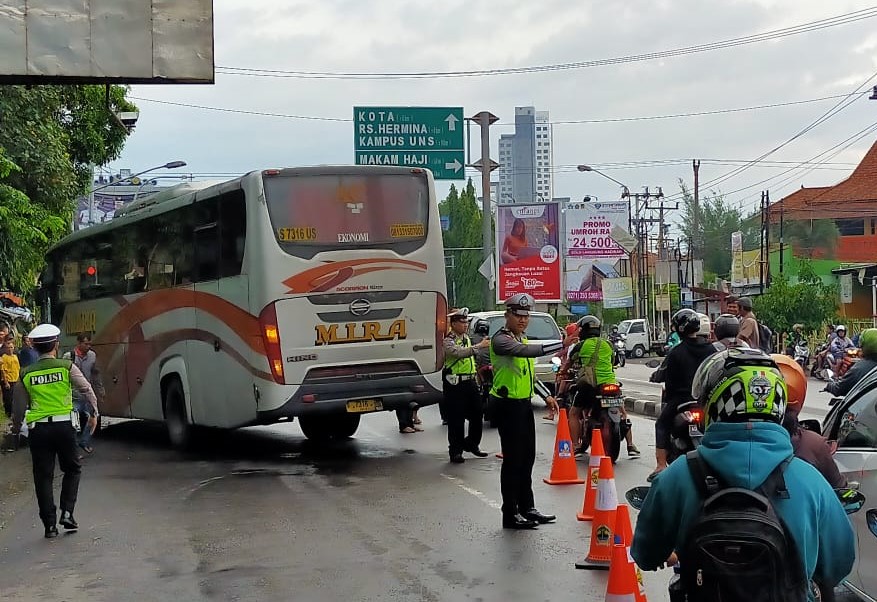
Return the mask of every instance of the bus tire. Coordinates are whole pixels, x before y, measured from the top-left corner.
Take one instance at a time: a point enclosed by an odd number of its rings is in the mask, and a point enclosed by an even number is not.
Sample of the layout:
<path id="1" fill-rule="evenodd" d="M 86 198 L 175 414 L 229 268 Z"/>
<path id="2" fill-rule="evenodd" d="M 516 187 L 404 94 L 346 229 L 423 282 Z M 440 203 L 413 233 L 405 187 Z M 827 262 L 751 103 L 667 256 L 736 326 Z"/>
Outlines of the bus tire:
<path id="1" fill-rule="evenodd" d="M 192 442 L 193 427 L 189 422 L 186 410 L 185 397 L 181 383 L 178 378 L 174 377 L 169 380 L 164 392 L 164 414 L 168 437 L 172 446 L 178 449 L 186 449 Z"/>

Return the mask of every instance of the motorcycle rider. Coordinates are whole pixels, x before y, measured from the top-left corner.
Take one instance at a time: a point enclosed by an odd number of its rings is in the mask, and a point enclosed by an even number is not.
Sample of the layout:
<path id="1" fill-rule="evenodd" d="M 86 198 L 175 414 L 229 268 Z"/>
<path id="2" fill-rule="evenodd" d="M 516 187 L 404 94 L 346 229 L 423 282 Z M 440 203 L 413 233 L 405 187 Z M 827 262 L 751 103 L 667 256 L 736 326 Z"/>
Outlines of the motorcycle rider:
<path id="1" fill-rule="evenodd" d="M 838 325 L 835 330 L 835 337 L 830 344 L 828 354 L 826 358 L 829 368 L 836 372 L 840 361 L 843 357 L 847 349 L 855 348 L 851 339 L 847 337 L 847 331 L 845 325 Z"/>
<path id="2" fill-rule="evenodd" d="M 656 448 L 656 469 L 647 477 L 650 481 L 667 467 L 667 451 L 671 445 L 670 434 L 679 404 L 691 401 L 691 384 L 693 376 L 704 360 L 718 350 L 714 345 L 700 337 L 701 323 L 700 316 L 692 309 L 681 309 L 671 318 L 671 325 L 681 339 L 681 343 L 671 349 L 661 366 L 652 377 L 653 382 L 665 382 L 664 401 L 661 412 L 655 424 Z"/>
<path id="3" fill-rule="evenodd" d="M 826 385 L 825 390 L 833 395 L 840 397 L 845 396 L 853 387 L 857 383 L 874 368 L 877 367 L 877 329 L 873 328 L 863 330 L 860 336 L 860 346 L 862 358 L 853 365 L 840 379 L 831 381 Z"/>
<path id="4" fill-rule="evenodd" d="M 564 347 L 554 356 L 560 359 L 561 365 L 555 376 L 555 389 L 559 408 L 570 409 L 569 396 L 569 389 L 571 385 L 570 378 L 576 373 L 577 369 L 570 360 L 572 350 L 579 341 L 579 329 L 577 324 L 573 322 L 566 325 L 565 330 Z M 549 414 L 543 418 L 549 420 L 554 420 L 553 412 L 549 409 Z"/>
<path id="5" fill-rule="evenodd" d="M 795 455 L 816 467 L 834 489 L 847 487 L 847 480 L 840 472 L 832 456 L 832 452 L 827 440 L 819 434 L 801 427 L 798 418 L 806 397 L 807 389 L 807 378 L 799 363 L 785 354 L 771 354 L 771 358 L 775 361 L 782 374 L 788 392 L 786 414 L 781 423 L 790 435 Z"/>
<path id="6" fill-rule="evenodd" d="M 742 347 L 747 347 L 746 343 L 739 339 L 740 322 L 736 316 L 728 314 L 721 314 L 716 320 L 714 324 L 714 331 L 716 342 L 714 345 L 719 351 L 729 348 Z"/>
<path id="7" fill-rule="evenodd" d="M 794 357 L 795 353 L 795 347 L 801 343 L 805 338 L 803 332 L 803 325 L 799 323 L 793 324 L 792 330 L 789 336 L 788 344 L 786 350 L 787 355 Z"/>
<path id="8" fill-rule="evenodd" d="M 698 454 L 728 486 L 753 490 L 760 486 L 779 464 L 792 456 L 793 450 L 788 434 L 781 425 L 786 406 L 786 388 L 779 370 L 769 356 L 756 349 L 731 349 L 715 354 L 700 366 L 693 380 L 692 392 L 705 409 L 705 433 Z M 812 465 L 793 457 L 783 473 L 788 499 L 773 499 L 773 505 L 798 550 L 806 577 L 828 587 L 838 584 L 851 571 L 856 553 L 856 541 L 849 519 L 832 488 Z M 643 570 L 656 570 L 664 564 L 674 550 L 684 550 L 690 525 L 699 515 L 703 501 L 690 472 L 688 461 L 674 463 L 656 479 L 645 499 L 637 521 L 631 549 L 632 557 Z M 678 559 L 684 572 L 685 557 Z"/>
<path id="9" fill-rule="evenodd" d="M 578 366 L 587 366 L 592 360 L 593 355 L 597 353 L 597 360 L 594 368 L 597 386 L 618 382 L 614 370 L 613 362 L 614 348 L 600 337 L 602 324 L 596 316 L 585 316 L 577 322 L 581 341 L 573 352 L 577 357 Z M 578 446 L 583 433 L 583 421 L 591 412 L 598 411 L 597 402 L 597 390 L 580 382 L 570 411 L 569 420 L 570 433 L 573 444 L 577 446 L 577 453 L 581 454 L 581 450 Z M 632 441 L 632 428 L 628 427 L 625 438 L 629 457 L 640 457 L 640 452 Z M 627 420 L 627 416 L 622 406 L 621 410 L 623 419 Z"/>

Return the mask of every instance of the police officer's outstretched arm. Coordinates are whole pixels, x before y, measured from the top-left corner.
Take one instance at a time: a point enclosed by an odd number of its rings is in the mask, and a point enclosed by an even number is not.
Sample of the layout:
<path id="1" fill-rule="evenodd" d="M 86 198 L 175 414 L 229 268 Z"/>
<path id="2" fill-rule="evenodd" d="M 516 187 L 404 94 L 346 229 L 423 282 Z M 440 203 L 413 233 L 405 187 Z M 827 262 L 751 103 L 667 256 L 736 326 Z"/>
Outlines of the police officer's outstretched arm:
<path id="1" fill-rule="evenodd" d="M 514 338 L 509 332 L 501 330 L 494 335 L 492 342 L 492 346 L 494 354 L 508 356 L 534 358 L 558 351 L 563 347 L 562 342 L 554 343 L 523 343 Z"/>
<path id="2" fill-rule="evenodd" d="M 70 367 L 70 377 L 72 388 L 87 400 L 91 404 L 95 411 L 95 415 L 99 414 L 97 398 L 91 385 L 78 367 L 75 364 Z"/>

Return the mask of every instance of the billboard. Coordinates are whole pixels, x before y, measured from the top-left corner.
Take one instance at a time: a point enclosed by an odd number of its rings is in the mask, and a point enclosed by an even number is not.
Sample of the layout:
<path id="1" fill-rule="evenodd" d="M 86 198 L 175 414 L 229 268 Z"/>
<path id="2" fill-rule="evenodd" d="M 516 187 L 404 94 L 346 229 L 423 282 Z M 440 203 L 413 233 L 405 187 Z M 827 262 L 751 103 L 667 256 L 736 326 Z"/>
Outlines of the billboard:
<path id="1" fill-rule="evenodd" d="M 761 253 L 758 249 L 747 251 L 743 251 L 742 232 L 733 232 L 731 239 L 731 252 L 732 256 L 731 277 L 731 287 L 737 287 L 756 286 L 761 284 Z"/>
<path id="2" fill-rule="evenodd" d="M 613 230 L 628 232 L 629 205 L 627 201 L 613 201 L 611 202 L 591 202 L 568 207 L 565 212 L 565 249 L 567 257 L 585 257 L 618 258 L 626 256 L 625 249 L 612 238 Z"/>
<path id="3" fill-rule="evenodd" d="M 213 0 L 46 0 L 5 0 L 0 17 L 0 82 L 9 84 L 90 83 L 214 83 Z"/>
<path id="4" fill-rule="evenodd" d="M 602 281 L 603 299 L 603 309 L 622 308 L 634 307 L 633 284 L 631 277 L 623 277 L 621 278 L 607 278 Z"/>
<path id="5" fill-rule="evenodd" d="M 497 232 L 497 301 L 501 302 L 516 293 L 528 293 L 538 302 L 561 302 L 562 265 L 559 248 L 559 205 L 555 203 L 530 204 L 498 205 L 496 218 Z"/>
<path id="6" fill-rule="evenodd" d="M 607 279 L 614 279 L 621 276 L 617 259 L 609 258 L 596 258 L 588 259 L 567 257 L 565 263 L 566 299 L 571 302 L 598 301 L 603 301 L 603 282 Z"/>

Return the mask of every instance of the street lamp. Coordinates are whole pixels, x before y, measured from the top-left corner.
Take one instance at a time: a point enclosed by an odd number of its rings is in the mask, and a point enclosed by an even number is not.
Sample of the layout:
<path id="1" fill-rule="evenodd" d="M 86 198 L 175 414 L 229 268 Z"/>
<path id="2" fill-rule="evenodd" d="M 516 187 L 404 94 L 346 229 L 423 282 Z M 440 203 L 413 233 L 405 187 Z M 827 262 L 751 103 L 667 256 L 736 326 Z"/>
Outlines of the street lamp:
<path id="1" fill-rule="evenodd" d="M 88 219 L 89 225 L 93 225 L 94 193 L 99 190 L 118 185 L 123 182 L 132 180 L 134 178 L 159 169 L 173 169 L 183 167 L 187 165 L 186 161 L 176 160 L 161 165 L 150 168 L 129 176 L 125 178 L 90 190 L 89 197 L 89 204 Z M 92 178 L 92 186 L 93 184 L 93 176 Z"/>
<path id="2" fill-rule="evenodd" d="M 577 170 L 580 172 L 591 172 L 596 173 L 607 179 L 616 183 L 622 187 L 622 198 L 627 198 L 630 196 L 629 189 L 626 185 L 606 174 L 590 166 L 582 164 L 577 166 Z"/>

